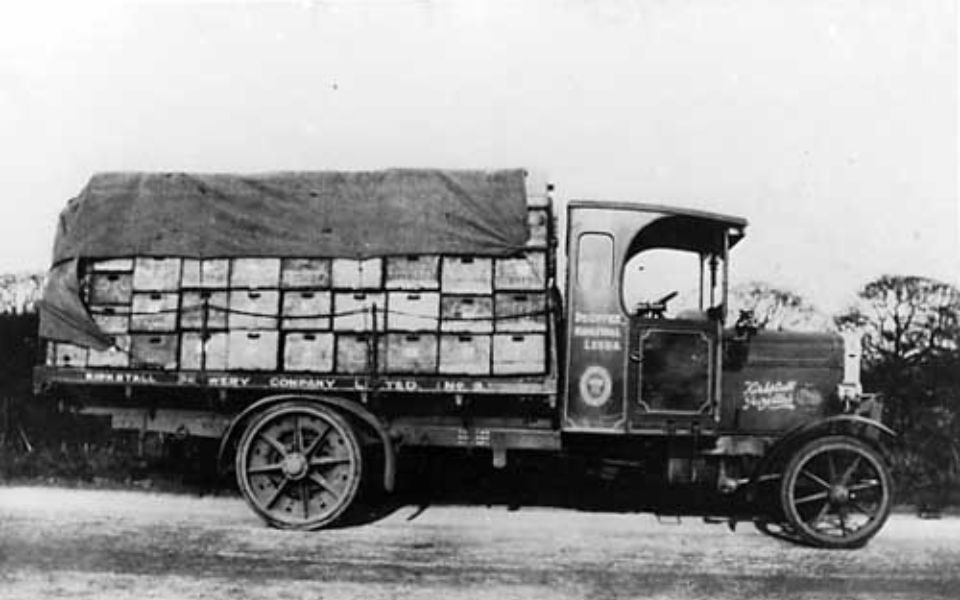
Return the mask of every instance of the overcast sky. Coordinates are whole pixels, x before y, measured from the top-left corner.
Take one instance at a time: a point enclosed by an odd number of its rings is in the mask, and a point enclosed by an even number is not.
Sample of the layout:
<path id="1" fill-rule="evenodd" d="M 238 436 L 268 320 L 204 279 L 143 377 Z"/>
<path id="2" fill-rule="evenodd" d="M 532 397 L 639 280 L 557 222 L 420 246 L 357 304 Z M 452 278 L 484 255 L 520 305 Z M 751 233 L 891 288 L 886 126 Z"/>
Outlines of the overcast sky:
<path id="1" fill-rule="evenodd" d="M 751 221 L 747 239 L 735 252 L 733 275 L 738 280 L 758 279 L 793 288 L 830 311 L 845 305 L 859 286 L 880 273 L 908 273 L 960 280 L 957 184 L 957 16 L 951 0 L 649 0 L 636 2 L 339 0 L 330 2 L 236 3 L 13 3 L 0 10 L 0 272 L 40 269 L 48 264 L 57 213 L 96 170 L 239 171 L 361 169 L 407 166 L 462 168 L 526 167 L 536 181 L 553 180 L 560 196 L 665 203 L 743 215 Z"/>

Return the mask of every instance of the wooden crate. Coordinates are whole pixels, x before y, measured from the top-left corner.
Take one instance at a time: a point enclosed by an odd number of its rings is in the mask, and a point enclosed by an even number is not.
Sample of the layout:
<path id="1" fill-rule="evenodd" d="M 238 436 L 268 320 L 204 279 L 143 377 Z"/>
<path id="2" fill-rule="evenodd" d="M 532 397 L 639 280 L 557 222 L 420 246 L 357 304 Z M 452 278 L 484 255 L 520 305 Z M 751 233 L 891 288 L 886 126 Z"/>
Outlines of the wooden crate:
<path id="1" fill-rule="evenodd" d="M 181 293 L 180 328 L 192 330 L 202 329 L 213 330 L 222 330 L 227 328 L 227 318 L 229 299 L 227 291 L 223 290 L 188 290 Z"/>
<path id="2" fill-rule="evenodd" d="M 281 327 L 285 329 L 314 330 L 327 330 L 331 329 L 332 295 L 330 291 L 308 290 L 299 290 L 295 291 L 283 291 L 281 313 L 282 318 Z"/>
<path id="3" fill-rule="evenodd" d="M 517 257 L 494 259 L 494 286 L 495 290 L 544 290 L 547 284 L 546 271 L 546 255 L 544 251 L 530 250 Z"/>
<path id="4" fill-rule="evenodd" d="M 331 260 L 324 258 L 283 258 L 281 265 L 281 287 L 286 289 L 295 288 L 303 288 L 326 289 L 331 287 Z"/>
<path id="5" fill-rule="evenodd" d="M 201 259 L 194 259 L 186 258 L 182 260 L 181 271 L 181 288 L 197 288 L 201 287 L 202 278 Z"/>
<path id="6" fill-rule="evenodd" d="M 385 284 L 387 289 L 396 290 L 436 290 L 440 288 L 439 271 L 440 257 L 435 255 L 410 255 L 406 256 L 389 257 L 386 260 L 386 269 Z"/>
<path id="7" fill-rule="evenodd" d="M 228 331 L 227 370 L 261 370 L 272 371 L 277 369 L 278 363 L 279 340 L 277 331 L 259 330 L 255 331 Z"/>
<path id="8" fill-rule="evenodd" d="M 125 368 L 129 366 L 130 362 L 130 335 L 118 335 L 116 336 L 111 336 L 112 342 L 112 346 L 105 350 L 90 349 L 87 362 L 87 367 L 120 368 Z"/>
<path id="9" fill-rule="evenodd" d="M 373 334 L 338 333 L 335 338 L 336 346 L 336 360 L 335 371 L 340 374 L 353 374 L 370 372 L 373 367 L 374 360 L 370 353 L 373 348 Z M 386 340 L 383 336 L 378 335 L 376 363 L 379 370 L 383 370 L 383 365 L 386 358 Z"/>
<path id="10" fill-rule="evenodd" d="M 143 332 L 161 332 L 172 331 L 176 329 L 179 296 L 174 292 L 134 292 L 132 302 L 130 321 L 130 331 Z"/>
<path id="11" fill-rule="evenodd" d="M 492 259 L 487 258 L 464 256 L 446 256 L 442 258 L 441 273 L 441 290 L 445 293 L 478 294 L 488 294 L 492 292 Z"/>
<path id="12" fill-rule="evenodd" d="M 89 304 L 129 304 L 132 298 L 133 282 L 132 273 L 105 272 L 103 273 L 92 273 L 89 277 L 89 285 L 88 300 Z"/>
<path id="13" fill-rule="evenodd" d="M 96 272 L 100 273 L 113 272 L 132 272 L 134 267 L 134 262 L 133 258 L 112 258 L 110 259 L 98 259 L 92 260 L 87 263 L 86 271 L 89 273 Z"/>
<path id="14" fill-rule="evenodd" d="M 491 335 L 463 334 L 442 334 L 440 338 L 439 373 L 444 374 L 487 375 L 491 373 Z"/>
<path id="15" fill-rule="evenodd" d="M 376 331 L 381 332 L 385 331 L 386 317 L 386 295 L 382 293 L 344 292 L 334 292 L 334 314 L 333 327 L 335 331 L 351 331 L 360 332 L 373 330 L 373 307 L 376 306 Z"/>
<path id="16" fill-rule="evenodd" d="M 494 334 L 493 341 L 492 366 L 494 375 L 542 374 L 546 372 L 546 336 L 542 334 Z"/>
<path id="17" fill-rule="evenodd" d="M 495 297 L 495 331 L 500 332 L 546 332 L 546 293 L 540 293 L 496 292 Z"/>
<path id="18" fill-rule="evenodd" d="M 83 368 L 87 366 L 88 352 L 87 348 L 72 344 L 60 342 L 52 343 L 54 346 L 54 364 L 58 367 L 70 367 Z"/>
<path id="19" fill-rule="evenodd" d="M 263 288 L 278 288 L 280 283 L 281 260 L 278 258 L 248 257 L 230 259 L 230 287 L 250 289 Z"/>
<path id="20" fill-rule="evenodd" d="M 547 248 L 550 240 L 550 231 L 551 227 L 549 210 L 545 208 L 529 207 L 527 215 L 529 237 L 526 245 L 530 248 Z"/>
<path id="21" fill-rule="evenodd" d="M 220 289 L 227 288 L 229 284 L 229 259 L 223 258 L 216 259 L 183 259 L 181 287 L 186 288 L 193 288 Z"/>
<path id="22" fill-rule="evenodd" d="M 440 312 L 440 295 L 436 292 L 388 292 L 388 309 L 386 325 L 389 331 L 430 331 L 435 332 L 438 328 Z"/>
<path id="23" fill-rule="evenodd" d="M 387 337 L 387 354 L 383 372 L 390 373 L 431 374 L 437 372 L 438 338 L 437 334 L 417 333 L 388 333 Z"/>
<path id="24" fill-rule="evenodd" d="M 332 284 L 334 288 L 352 290 L 374 289 L 381 288 L 383 284 L 383 262 L 381 258 L 376 258 L 361 260 L 335 258 L 332 263 Z"/>
<path id="25" fill-rule="evenodd" d="M 295 371 L 329 373 L 333 372 L 334 362 L 334 334 L 317 332 L 289 332 L 284 335 L 283 367 L 284 371 Z"/>
<path id="26" fill-rule="evenodd" d="M 489 295 L 443 295 L 441 299 L 441 331 L 450 332 L 492 333 L 493 329 L 493 297 Z"/>
<path id="27" fill-rule="evenodd" d="M 134 262 L 132 285 L 133 291 L 175 291 L 180 288 L 182 263 L 180 258 L 137 257 Z"/>
<path id="28" fill-rule="evenodd" d="M 103 333 L 112 334 L 123 334 L 129 332 L 130 322 L 130 305 L 94 305 L 90 307 L 91 317 Z"/>
<path id="29" fill-rule="evenodd" d="M 229 306 L 228 325 L 229 329 L 276 329 L 278 324 L 279 308 L 279 290 L 255 290 L 245 289 L 243 290 L 230 290 L 229 295 Z"/>
<path id="30" fill-rule="evenodd" d="M 166 370 L 176 370 L 178 359 L 178 334 L 172 334 L 142 333 L 144 334 L 131 334 L 130 351 L 130 366 L 137 368 L 154 368 Z"/>
<path id="31" fill-rule="evenodd" d="M 227 332 L 215 332 L 207 333 L 192 331 L 181 333 L 180 356 L 180 370 L 227 370 L 228 336 Z"/>

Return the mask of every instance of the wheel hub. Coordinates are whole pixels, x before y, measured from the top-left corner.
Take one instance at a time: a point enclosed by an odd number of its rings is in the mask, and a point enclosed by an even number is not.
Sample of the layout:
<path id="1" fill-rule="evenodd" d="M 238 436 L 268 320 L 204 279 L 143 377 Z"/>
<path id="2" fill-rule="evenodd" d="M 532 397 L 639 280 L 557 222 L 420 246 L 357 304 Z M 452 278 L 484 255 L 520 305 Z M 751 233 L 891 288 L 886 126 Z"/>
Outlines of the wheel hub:
<path id="1" fill-rule="evenodd" d="M 847 487 L 843 485 L 835 485 L 830 489 L 829 496 L 832 503 L 837 504 L 846 504 L 850 499 L 851 493 Z"/>
<path id="2" fill-rule="evenodd" d="M 302 454 L 298 452 L 292 452 L 284 457 L 281 466 L 283 473 L 287 478 L 295 480 L 301 479 L 308 473 L 308 463 L 306 457 Z"/>

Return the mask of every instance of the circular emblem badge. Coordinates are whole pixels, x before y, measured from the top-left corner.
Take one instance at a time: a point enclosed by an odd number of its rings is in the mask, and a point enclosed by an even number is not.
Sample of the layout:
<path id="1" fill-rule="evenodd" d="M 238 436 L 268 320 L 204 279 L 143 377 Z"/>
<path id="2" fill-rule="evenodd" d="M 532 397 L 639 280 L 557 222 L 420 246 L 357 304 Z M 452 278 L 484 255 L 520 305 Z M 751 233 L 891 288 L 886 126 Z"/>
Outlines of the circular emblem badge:
<path id="1" fill-rule="evenodd" d="M 598 407 L 602 406 L 609 400 L 612 390 L 612 380 L 609 372 L 605 367 L 594 365 L 587 368 L 580 377 L 579 384 L 579 389 L 581 397 L 584 403 L 592 407 Z"/>

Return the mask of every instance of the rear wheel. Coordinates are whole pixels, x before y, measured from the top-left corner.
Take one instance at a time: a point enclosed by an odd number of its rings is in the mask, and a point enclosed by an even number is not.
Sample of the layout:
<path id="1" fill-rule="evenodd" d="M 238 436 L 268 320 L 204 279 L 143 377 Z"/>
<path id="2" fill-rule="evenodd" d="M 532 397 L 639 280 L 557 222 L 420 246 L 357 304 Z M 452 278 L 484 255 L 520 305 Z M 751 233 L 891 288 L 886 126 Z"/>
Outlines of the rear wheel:
<path id="1" fill-rule="evenodd" d="M 863 545 L 878 532 L 888 517 L 892 501 L 891 475 L 883 459 L 874 448 L 855 438 L 844 436 L 831 436 L 812 440 L 801 447 L 787 465 L 781 481 L 780 498 L 788 530 L 805 543 L 823 548 L 855 548 Z"/>
<path id="2" fill-rule="evenodd" d="M 348 422 L 336 412 L 320 404 L 298 402 L 279 405 L 266 410 L 252 420 L 240 439 L 236 459 L 236 474 L 239 487 L 249 505 L 269 525 L 285 529 L 316 530 L 332 524 L 349 508 L 357 496 L 362 476 L 362 451 L 357 435 Z"/>

